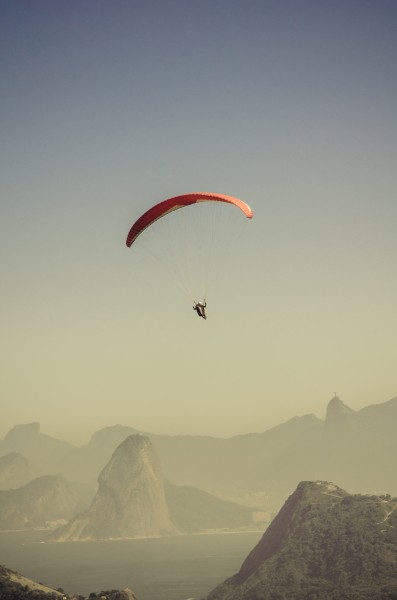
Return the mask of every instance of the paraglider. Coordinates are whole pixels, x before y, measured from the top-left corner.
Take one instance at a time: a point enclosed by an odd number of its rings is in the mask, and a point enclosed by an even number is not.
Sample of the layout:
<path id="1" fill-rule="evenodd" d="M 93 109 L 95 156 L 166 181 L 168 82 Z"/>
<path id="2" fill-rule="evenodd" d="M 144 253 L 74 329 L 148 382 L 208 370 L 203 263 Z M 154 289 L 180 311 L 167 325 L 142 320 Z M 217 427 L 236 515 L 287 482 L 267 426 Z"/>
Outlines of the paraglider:
<path id="1" fill-rule="evenodd" d="M 205 303 L 195 302 L 193 306 L 193 310 L 195 310 L 198 316 L 204 318 L 202 319 L 206 319 L 206 314 L 205 309 L 207 305 L 205 299 L 204 302 Z"/>
<path id="2" fill-rule="evenodd" d="M 191 281 L 196 277 L 209 277 L 204 271 L 208 270 L 212 261 L 214 247 L 219 246 L 229 256 L 224 247 L 224 238 L 222 234 L 222 220 L 226 223 L 226 237 L 234 247 L 235 237 L 233 229 L 228 227 L 228 211 L 220 207 L 227 205 L 238 208 L 248 219 L 252 219 L 253 213 L 250 207 L 243 201 L 228 195 L 205 192 L 196 192 L 172 197 L 156 204 L 143 213 L 133 224 L 128 233 L 126 240 L 127 248 L 135 245 L 139 237 L 137 248 L 141 245 L 146 254 L 154 258 L 166 268 L 178 281 L 190 298 L 198 295 L 202 298 L 206 296 L 208 281 L 199 283 L 200 289 L 196 282 Z M 206 300 L 198 302 L 194 301 L 193 308 L 199 317 L 206 319 Z M 177 218 L 171 215 L 169 219 L 163 219 L 168 215 L 178 210 Z M 145 233 L 143 243 L 140 237 L 145 230 L 149 230 L 151 236 Z M 154 243 L 145 249 L 146 238 Z M 198 205 L 205 207 L 203 203 L 210 208 L 207 212 L 205 208 L 199 210 Z M 178 211 L 197 205 L 194 210 Z M 205 217 L 203 221 L 202 217 L 203 209 Z M 161 220 L 161 225 L 154 225 Z"/>
<path id="3" fill-rule="evenodd" d="M 127 237 L 126 244 L 129 248 L 144 230 L 156 221 L 173 211 L 196 203 L 209 201 L 229 203 L 235 205 L 243 211 L 247 218 L 253 218 L 253 213 L 250 207 L 242 201 L 233 197 L 225 195 L 209 193 L 190 193 L 170 198 L 159 203 L 152 207 L 141 216 L 132 226 Z"/>

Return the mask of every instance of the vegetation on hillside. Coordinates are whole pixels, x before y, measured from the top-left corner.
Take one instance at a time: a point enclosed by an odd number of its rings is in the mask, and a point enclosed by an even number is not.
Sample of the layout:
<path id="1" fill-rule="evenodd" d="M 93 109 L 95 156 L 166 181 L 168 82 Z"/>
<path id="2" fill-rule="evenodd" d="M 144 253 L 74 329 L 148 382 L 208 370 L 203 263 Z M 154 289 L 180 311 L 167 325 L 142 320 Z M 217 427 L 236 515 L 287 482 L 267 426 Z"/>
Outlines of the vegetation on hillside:
<path id="1" fill-rule="evenodd" d="M 92 591 L 88 597 L 80 595 L 74 595 L 70 596 L 64 592 L 61 588 L 54 590 L 25 578 L 17 573 L 1 565 L 0 566 L 0 600 L 61 600 L 65 599 L 70 600 L 136 600 L 135 596 L 131 590 L 105 590 L 98 593 Z"/>
<path id="2" fill-rule="evenodd" d="M 386 496 L 349 495 L 338 488 L 306 482 L 301 484 L 284 506 L 258 545 L 244 563 L 239 573 L 214 590 L 209 596 L 209 600 L 397 600 L 397 500 Z"/>
<path id="3" fill-rule="evenodd" d="M 47 592 L 44 587 L 41 589 L 37 589 L 40 584 L 36 587 L 32 587 L 28 585 L 29 580 L 27 580 L 25 585 L 13 579 L 13 575 L 17 576 L 18 574 L 0 565 L 0 600 L 61 600 L 64 595 L 56 591 L 52 592 Z"/>

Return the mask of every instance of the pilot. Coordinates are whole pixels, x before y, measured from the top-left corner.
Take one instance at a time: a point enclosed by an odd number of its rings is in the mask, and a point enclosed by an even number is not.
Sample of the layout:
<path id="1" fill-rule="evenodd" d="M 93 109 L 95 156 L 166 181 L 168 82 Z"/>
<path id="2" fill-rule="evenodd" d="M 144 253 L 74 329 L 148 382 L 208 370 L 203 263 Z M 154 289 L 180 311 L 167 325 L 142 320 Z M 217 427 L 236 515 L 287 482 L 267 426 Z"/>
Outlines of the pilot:
<path id="1" fill-rule="evenodd" d="M 206 314 L 205 310 L 206 306 L 206 302 L 205 299 L 203 303 L 199 302 L 195 302 L 193 309 L 197 312 L 198 316 L 204 318 L 202 319 L 206 319 Z"/>

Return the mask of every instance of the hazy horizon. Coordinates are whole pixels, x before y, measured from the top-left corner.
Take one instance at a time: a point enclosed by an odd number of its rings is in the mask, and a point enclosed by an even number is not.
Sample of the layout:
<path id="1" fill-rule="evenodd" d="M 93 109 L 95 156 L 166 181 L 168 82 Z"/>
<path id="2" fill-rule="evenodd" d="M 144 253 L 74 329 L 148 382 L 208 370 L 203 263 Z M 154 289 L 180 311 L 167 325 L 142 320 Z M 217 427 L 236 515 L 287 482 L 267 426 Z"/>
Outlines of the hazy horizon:
<path id="1" fill-rule="evenodd" d="M 17 423 L 40 422 L 42 431 L 80 444 L 109 423 L 127 424 L 143 431 L 226 436 L 268 429 L 294 416 L 313 413 L 321 419 L 334 390 L 354 411 L 397 395 L 395 348 L 397 336 L 397 213 L 396 190 L 397 4 L 388 0 L 374 3 L 276 0 L 186 3 L 180 0 L 63 2 L 3 1 L 0 7 L 1 57 L 0 235 L 2 296 L 1 327 L 1 437 Z M 255 218 L 237 225 L 232 265 L 226 260 L 207 297 L 208 318 L 205 322 L 192 312 L 192 303 L 166 275 L 142 262 L 124 243 L 130 226 L 147 207 L 170 196 L 195 191 L 211 191 L 236 196 L 251 205 Z"/>
<path id="2" fill-rule="evenodd" d="M 83 433 L 75 428 L 71 428 L 67 430 L 63 429 L 59 424 L 55 425 L 54 429 L 48 430 L 44 429 L 42 423 L 36 420 L 30 421 L 23 421 L 16 423 L 8 429 L 4 431 L 3 435 L 0 434 L 0 440 L 4 439 L 5 435 L 14 427 L 20 425 L 27 425 L 31 423 L 39 423 L 39 432 L 61 440 L 66 441 L 78 447 L 84 445 L 89 442 L 93 434 L 103 429 L 119 426 L 131 427 L 140 433 L 145 434 L 179 436 L 205 436 L 228 439 L 235 436 L 244 435 L 252 433 L 263 433 L 269 430 L 284 424 L 293 419 L 312 415 L 325 422 L 325 413 L 328 402 L 324 405 L 324 415 L 319 415 L 314 413 L 292 414 L 285 419 L 262 427 L 258 424 L 255 429 L 244 431 L 237 430 L 229 435 L 219 435 L 216 433 L 203 433 L 199 432 L 193 433 L 188 433 L 184 431 L 176 431 L 170 432 L 168 424 L 163 428 L 153 429 L 147 428 L 145 429 L 137 427 L 134 423 L 120 422 L 110 422 L 92 430 L 86 429 Z M 355 411 L 359 411 L 364 408 L 371 405 L 378 405 L 395 399 L 395 397 L 384 401 L 371 403 L 372 404 L 354 408 L 347 403 L 342 401 L 349 408 Z"/>

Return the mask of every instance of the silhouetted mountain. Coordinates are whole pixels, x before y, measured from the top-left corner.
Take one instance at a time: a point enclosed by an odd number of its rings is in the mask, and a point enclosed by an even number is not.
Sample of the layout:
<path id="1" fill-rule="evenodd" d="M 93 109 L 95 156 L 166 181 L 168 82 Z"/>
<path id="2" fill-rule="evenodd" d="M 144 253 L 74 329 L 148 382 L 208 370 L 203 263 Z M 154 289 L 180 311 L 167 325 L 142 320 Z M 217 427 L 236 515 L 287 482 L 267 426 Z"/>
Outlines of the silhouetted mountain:
<path id="1" fill-rule="evenodd" d="M 342 439 L 351 438 L 356 432 L 356 413 L 342 402 L 339 397 L 335 396 L 329 402 L 327 407 L 324 432 L 326 437 L 331 440 L 338 439 L 338 443 Z"/>
<path id="2" fill-rule="evenodd" d="M 262 489 L 273 475 L 273 465 L 278 458 L 296 454 L 309 444 L 316 444 L 321 440 L 323 422 L 312 414 L 301 417 L 296 417 L 263 433 L 254 433 L 236 436 L 227 439 L 202 436 L 150 436 L 161 458 L 166 478 L 179 485 L 192 485 L 223 497 L 239 498 L 244 490 L 254 491 Z"/>
<path id="3" fill-rule="evenodd" d="M 148 437 L 134 434 L 123 441 L 113 454 L 112 458 L 100 475 L 98 491 L 90 508 L 51 535 L 50 541 L 66 541 L 88 539 L 97 539 L 147 537 L 168 534 L 200 532 L 208 530 L 254 528 L 253 509 L 230 502 L 224 501 L 196 488 L 188 486 L 178 486 L 169 482 L 164 482 L 161 471 L 160 462 Z"/>
<path id="4" fill-rule="evenodd" d="M 369 444 L 372 445 L 376 444 L 380 446 L 388 446 L 396 442 L 397 404 L 397 397 L 380 404 L 368 406 L 356 412 L 355 413 L 357 424 L 356 428 L 357 434 L 361 440 L 363 445 Z"/>
<path id="5" fill-rule="evenodd" d="M 41 475 L 40 470 L 38 469 L 20 453 L 13 452 L 0 457 L 0 490 L 7 490 L 20 487 Z"/>
<path id="6" fill-rule="evenodd" d="M 170 517 L 164 491 L 164 485 L 160 463 L 151 443 L 147 437 L 138 434 L 129 436 L 118 446 L 109 462 L 99 476 L 97 493 L 89 509 L 55 532 L 50 539 L 54 541 L 76 541 L 90 539 L 121 539 L 156 536 L 176 533 L 176 528 Z"/>
<path id="7" fill-rule="evenodd" d="M 317 478 L 322 473 L 330 480 L 338 480 L 342 486 L 349 487 L 354 491 L 364 490 L 368 492 L 379 493 L 387 491 L 397 495 L 397 480 L 395 476 L 395 462 L 392 458 L 392 454 L 397 442 L 397 397 L 384 403 L 367 407 L 358 411 L 353 411 L 335 396 L 328 405 L 324 431 L 324 439 L 317 457 Z"/>
<path id="8" fill-rule="evenodd" d="M 107 427 L 96 432 L 92 436 L 88 444 L 79 448 L 71 448 L 58 464 L 58 470 L 63 473 L 66 478 L 73 480 L 96 482 L 99 474 L 103 468 L 107 463 L 115 450 L 128 436 L 139 433 L 136 429 L 118 424 L 113 426 Z"/>
<path id="9" fill-rule="evenodd" d="M 237 436 L 228 439 L 205 436 L 174 436 L 145 434 L 152 442 L 161 460 L 165 478 L 177 484 L 197 487 L 217 496 L 240 502 L 247 492 L 251 493 L 261 490 L 267 490 L 268 495 L 275 494 L 275 500 L 271 502 L 277 506 L 291 489 L 288 481 L 280 490 L 274 488 L 273 481 L 277 481 L 279 468 L 289 456 L 297 456 L 307 449 L 310 453 L 314 445 L 319 444 L 322 438 L 324 422 L 313 415 L 307 415 L 302 417 L 296 417 L 263 433 L 255 433 Z M 110 457 L 113 445 L 131 432 L 135 434 L 136 430 L 119 426 L 105 428 L 95 434 L 88 445 L 80 449 L 73 449 L 57 467 L 68 479 L 91 480 L 98 473 L 106 455 Z"/>
<path id="10" fill-rule="evenodd" d="M 355 495 L 351 495 L 334 485 L 326 482 L 301 482 L 294 493 L 290 496 L 257 545 L 247 557 L 237 574 L 226 581 L 210 593 L 207 600 L 272 600 L 276 599 L 301 600 L 315 599 L 328 600 L 391 600 L 397 598 L 397 498 Z"/>
<path id="11" fill-rule="evenodd" d="M 164 476 L 175 484 L 196 487 L 226 500 L 257 505 L 260 498 L 264 510 L 274 512 L 300 480 L 332 479 L 354 491 L 381 493 L 387 490 L 397 495 L 397 483 L 394 458 L 397 447 L 397 398 L 356 411 L 351 409 L 335 396 L 328 404 L 325 422 L 312 415 L 297 417 L 264 432 L 241 435 L 226 439 L 207 436 L 174 436 L 147 434 L 161 460 Z M 53 471 L 61 473 L 68 479 L 94 483 L 116 448 L 127 436 L 137 432 L 131 427 L 117 425 L 95 432 L 88 445 L 78 448 L 70 446 L 66 454 L 62 453 L 55 465 L 46 455 L 38 466 L 52 463 Z M 14 442 L 16 447 L 16 432 L 12 429 Z M 14 451 L 23 451 L 17 446 Z"/>
<path id="12" fill-rule="evenodd" d="M 62 477 L 49 475 L 40 477 L 19 488 L 6 491 L 0 491 L 0 530 L 11 530 L 45 528 L 53 528 L 63 521 L 67 521 L 82 509 L 88 499 L 85 492 L 81 490 L 81 484 L 74 484 L 67 482 Z"/>
<path id="13" fill-rule="evenodd" d="M 39 423 L 31 423 L 16 426 L 7 433 L 4 439 L 0 444 L 0 456 L 13 452 L 17 452 L 28 457 L 30 461 L 47 473 L 52 470 L 73 447 L 73 445 L 67 442 L 55 439 L 48 435 L 40 433 L 40 427 Z"/>
<path id="14" fill-rule="evenodd" d="M 389 446 L 397 442 L 396 435 L 397 413 L 397 397 L 383 403 L 374 405 L 368 406 L 358 411 L 355 411 L 346 406 L 336 395 L 328 404 L 325 425 L 325 436 L 327 441 L 336 445 L 342 443 L 346 443 L 355 447 L 367 447 L 368 445 L 382 447 Z"/>

